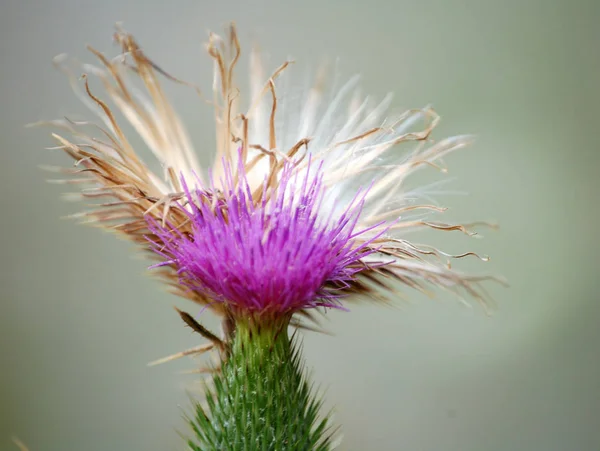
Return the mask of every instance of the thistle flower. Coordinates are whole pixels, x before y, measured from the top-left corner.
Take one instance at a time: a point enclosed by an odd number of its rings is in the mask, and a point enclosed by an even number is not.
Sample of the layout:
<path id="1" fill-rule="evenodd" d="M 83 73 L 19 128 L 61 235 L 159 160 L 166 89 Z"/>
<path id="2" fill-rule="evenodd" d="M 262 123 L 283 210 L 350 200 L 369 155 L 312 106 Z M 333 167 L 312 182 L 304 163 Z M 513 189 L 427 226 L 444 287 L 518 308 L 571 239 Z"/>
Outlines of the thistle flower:
<path id="1" fill-rule="evenodd" d="M 431 108 L 409 111 L 392 119 L 386 116 L 391 96 L 374 106 L 356 92 L 357 78 L 353 78 L 326 100 L 323 76 L 301 97 L 279 89 L 291 62 L 287 61 L 266 76 L 258 52 L 250 54 L 250 94 L 245 105 L 235 82 L 241 52 L 234 26 L 230 27 L 226 41 L 211 33 L 207 50 L 214 63 L 213 104 L 216 126 L 216 153 L 211 169 L 202 169 L 181 122 L 161 88 L 160 77 L 185 85 L 150 60 L 130 35 L 119 29 L 114 36 L 123 52 L 113 60 L 90 48 L 101 66 L 84 65 L 84 70 L 101 81 L 106 99 L 92 91 L 86 74 L 79 83 L 61 58 L 56 62 L 68 74 L 74 89 L 103 122 L 102 127 L 67 119 L 50 123 L 72 134 L 72 138 L 55 135 L 60 148 L 75 160 L 75 168 L 56 170 L 75 177 L 65 182 L 88 185 L 79 195 L 85 199 L 100 199 L 93 209 L 76 215 L 91 224 L 120 233 L 159 260 L 152 268 L 176 293 L 223 316 L 225 332 L 221 339 L 181 311 L 183 319 L 211 342 L 179 355 L 219 348 L 222 368 L 204 408 L 199 406 L 192 423 L 200 445 L 212 449 L 240 449 L 241 444 L 267 449 L 329 449 L 326 422 L 317 419 L 318 405 L 305 380 L 297 351 L 287 336 L 287 325 L 308 327 L 300 318 L 312 319 L 315 307 L 343 308 L 351 299 L 395 299 L 403 286 L 429 293 L 436 288 L 485 303 L 486 295 L 480 284 L 486 277 L 463 274 L 452 269 L 445 259 L 477 254 L 449 255 L 429 246 L 413 244 L 403 237 L 407 230 L 423 228 L 470 233 L 474 224 L 457 225 L 425 220 L 414 212 L 441 213 L 444 209 L 430 203 L 419 203 L 404 190 L 406 177 L 425 166 L 444 170 L 439 164 L 442 157 L 469 144 L 470 136 L 458 136 L 435 142 L 430 137 L 440 118 Z M 114 111 L 120 112 L 135 129 L 162 166 L 162 175 L 151 170 L 126 137 Z M 131 81 L 132 77 L 142 82 L 146 92 L 140 92 Z M 85 131 L 96 126 L 97 135 Z"/>
<path id="2" fill-rule="evenodd" d="M 193 227 L 190 237 L 185 236 L 172 223 L 164 227 L 150 217 L 150 230 L 159 239 L 154 245 L 155 252 L 165 257 L 165 261 L 154 266 L 175 265 L 178 269 L 180 282 L 191 290 L 202 292 L 214 302 L 220 302 L 236 317 L 252 315 L 282 316 L 313 307 L 340 307 L 338 291 L 346 287 L 365 266 L 357 266 L 368 255 L 376 251 L 369 247 L 369 241 L 356 246 L 355 240 L 366 231 L 354 232 L 360 213 L 362 200 L 351 202 L 344 212 L 333 221 L 332 216 L 320 218 L 324 192 L 321 165 L 300 175 L 293 163 L 285 161 L 277 185 L 272 187 L 265 181 L 260 189 L 260 201 L 253 196 L 240 152 L 236 172 L 225 161 L 224 166 L 226 175 L 221 193 L 222 199 L 207 195 L 218 190 L 214 182 L 205 188 L 192 192 L 182 178 L 186 199 L 190 201 L 192 212 L 187 215 Z"/>

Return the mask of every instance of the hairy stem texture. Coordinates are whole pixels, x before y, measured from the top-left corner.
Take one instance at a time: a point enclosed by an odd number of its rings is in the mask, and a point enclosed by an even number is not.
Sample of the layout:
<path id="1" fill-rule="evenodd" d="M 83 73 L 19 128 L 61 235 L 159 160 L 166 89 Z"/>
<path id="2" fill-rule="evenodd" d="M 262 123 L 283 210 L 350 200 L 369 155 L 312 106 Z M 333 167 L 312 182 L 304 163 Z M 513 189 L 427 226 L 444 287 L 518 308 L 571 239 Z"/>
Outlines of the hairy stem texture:
<path id="1" fill-rule="evenodd" d="M 191 422 L 196 437 L 187 441 L 191 450 L 246 450 L 250 451 L 309 450 L 327 451 L 331 449 L 331 437 L 328 418 L 319 416 L 320 403 L 307 379 L 297 342 L 288 336 L 286 321 L 277 323 L 270 322 L 263 324 L 238 322 L 229 356 L 223 363 L 221 372 L 213 378 L 214 387 L 207 391 L 207 398 L 204 406 L 197 404 L 195 415 Z"/>

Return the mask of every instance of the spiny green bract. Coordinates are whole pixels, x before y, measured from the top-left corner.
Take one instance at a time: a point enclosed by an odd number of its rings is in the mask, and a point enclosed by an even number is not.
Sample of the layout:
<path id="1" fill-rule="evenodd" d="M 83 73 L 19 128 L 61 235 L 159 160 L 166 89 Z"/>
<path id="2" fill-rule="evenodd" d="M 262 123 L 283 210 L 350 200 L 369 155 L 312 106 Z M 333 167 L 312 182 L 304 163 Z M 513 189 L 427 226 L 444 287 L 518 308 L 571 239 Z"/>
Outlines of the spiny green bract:
<path id="1" fill-rule="evenodd" d="M 319 412 L 322 402 L 316 398 L 304 372 L 302 359 L 296 341 L 288 337 L 287 327 L 248 327 L 239 323 L 229 357 L 223 365 L 221 373 L 214 377 L 214 390 L 207 391 L 206 408 L 197 403 L 195 416 L 190 422 L 196 437 L 187 441 L 192 451 L 241 450 L 253 451 L 308 450 L 329 451 L 331 447 L 331 434 L 328 417 L 320 417 Z"/>

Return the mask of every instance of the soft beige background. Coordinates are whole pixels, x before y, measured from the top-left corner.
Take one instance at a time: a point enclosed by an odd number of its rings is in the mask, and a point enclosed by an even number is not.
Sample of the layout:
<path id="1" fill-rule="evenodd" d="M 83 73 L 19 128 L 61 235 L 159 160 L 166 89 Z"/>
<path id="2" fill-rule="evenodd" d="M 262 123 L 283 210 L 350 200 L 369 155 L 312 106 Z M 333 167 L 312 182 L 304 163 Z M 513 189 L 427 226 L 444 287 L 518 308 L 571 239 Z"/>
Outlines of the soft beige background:
<path id="1" fill-rule="evenodd" d="M 170 72 L 209 87 L 210 70 L 202 49 L 207 29 L 217 30 L 234 18 L 245 41 L 257 40 L 272 53 L 274 63 L 292 54 L 300 75 L 326 57 L 340 57 L 340 69 L 346 76 L 361 72 L 365 90 L 379 97 L 393 89 L 396 109 L 433 103 L 444 119 L 438 134 L 474 132 L 481 138 L 473 148 L 448 159 L 452 191 L 468 191 L 470 196 L 442 196 L 452 219 L 497 219 L 503 228 L 479 241 L 448 233 L 436 238 L 450 250 L 473 248 L 493 256 L 487 266 L 465 265 L 507 275 L 511 289 L 492 288 L 500 309 L 489 319 L 478 308 L 466 309 L 449 299 L 442 302 L 420 300 L 404 308 L 354 307 L 350 313 L 332 312 L 329 326 L 335 337 L 306 335 L 306 357 L 346 433 L 343 450 L 555 451 L 600 449 L 600 382 L 598 278 L 598 139 L 600 4 L 595 1 L 520 0 L 268 1 L 2 0 L 0 12 L 0 243 L 1 247 L 0 382 L 0 450 L 13 449 L 9 437 L 16 433 L 35 451 L 183 450 L 175 429 L 183 427 L 179 405 L 187 407 L 186 389 L 194 378 L 175 373 L 194 366 L 190 361 L 149 369 L 145 362 L 198 342 L 172 312 L 171 304 L 190 307 L 165 294 L 158 283 L 145 276 L 145 262 L 131 258 L 130 246 L 106 234 L 58 218 L 81 207 L 60 201 L 62 187 L 46 184 L 36 165 L 68 162 L 60 154 L 40 150 L 52 143 L 45 130 L 24 130 L 24 123 L 83 111 L 61 75 L 52 68 L 51 57 L 62 52 L 84 57 L 83 44 L 90 43 L 111 52 L 112 24 L 121 20 L 136 34 L 150 55 Z M 211 149 L 212 136 L 209 110 L 178 86 L 172 90 L 199 149 Z"/>

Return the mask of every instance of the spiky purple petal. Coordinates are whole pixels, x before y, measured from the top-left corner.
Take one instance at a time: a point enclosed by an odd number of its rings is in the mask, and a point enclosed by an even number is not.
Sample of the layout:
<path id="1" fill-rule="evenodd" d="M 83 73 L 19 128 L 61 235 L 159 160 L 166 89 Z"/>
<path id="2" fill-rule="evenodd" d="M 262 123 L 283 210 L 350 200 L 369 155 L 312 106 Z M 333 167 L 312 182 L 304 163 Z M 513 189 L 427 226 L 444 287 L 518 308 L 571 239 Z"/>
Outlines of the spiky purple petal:
<path id="1" fill-rule="evenodd" d="M 286 162 L 277 184 L 270 184 L 264 180 L 262 201 L 256 202 L 253 198 L 243 164 L 238 164 L 235 171 L 227 162 L 224 179 L 217 190 L 214 180 L 204 187 L 198 179 L 194 190 L 182 179 L 186 199 L 191 207 L 188 214 L 192 225 L 192 236 L 181 235 L 171 223 L 164 226 L 149 217 L 149 228 L 163 244 L 154 246 L 154 251 L 166 259 L 163 264 L 176 266 L 181 282 L 189 288 L 225 304 L 233 310 L 257 313 L 285 313 L 318 306 L 342 307 L 336 287 L 343 288 L 365 267 L 358 260 L 375 251 L 363 241 L 358 246 L 354 238 L 366 232 L 355 229 L 362 209 L 366 190 L 359 193 L 340 215 L 322 211 L 321 204 L 326 192 L 323 182 L 322 164 L 310 164 L 302 174 L 294 168 L 294 162 Z"/>

